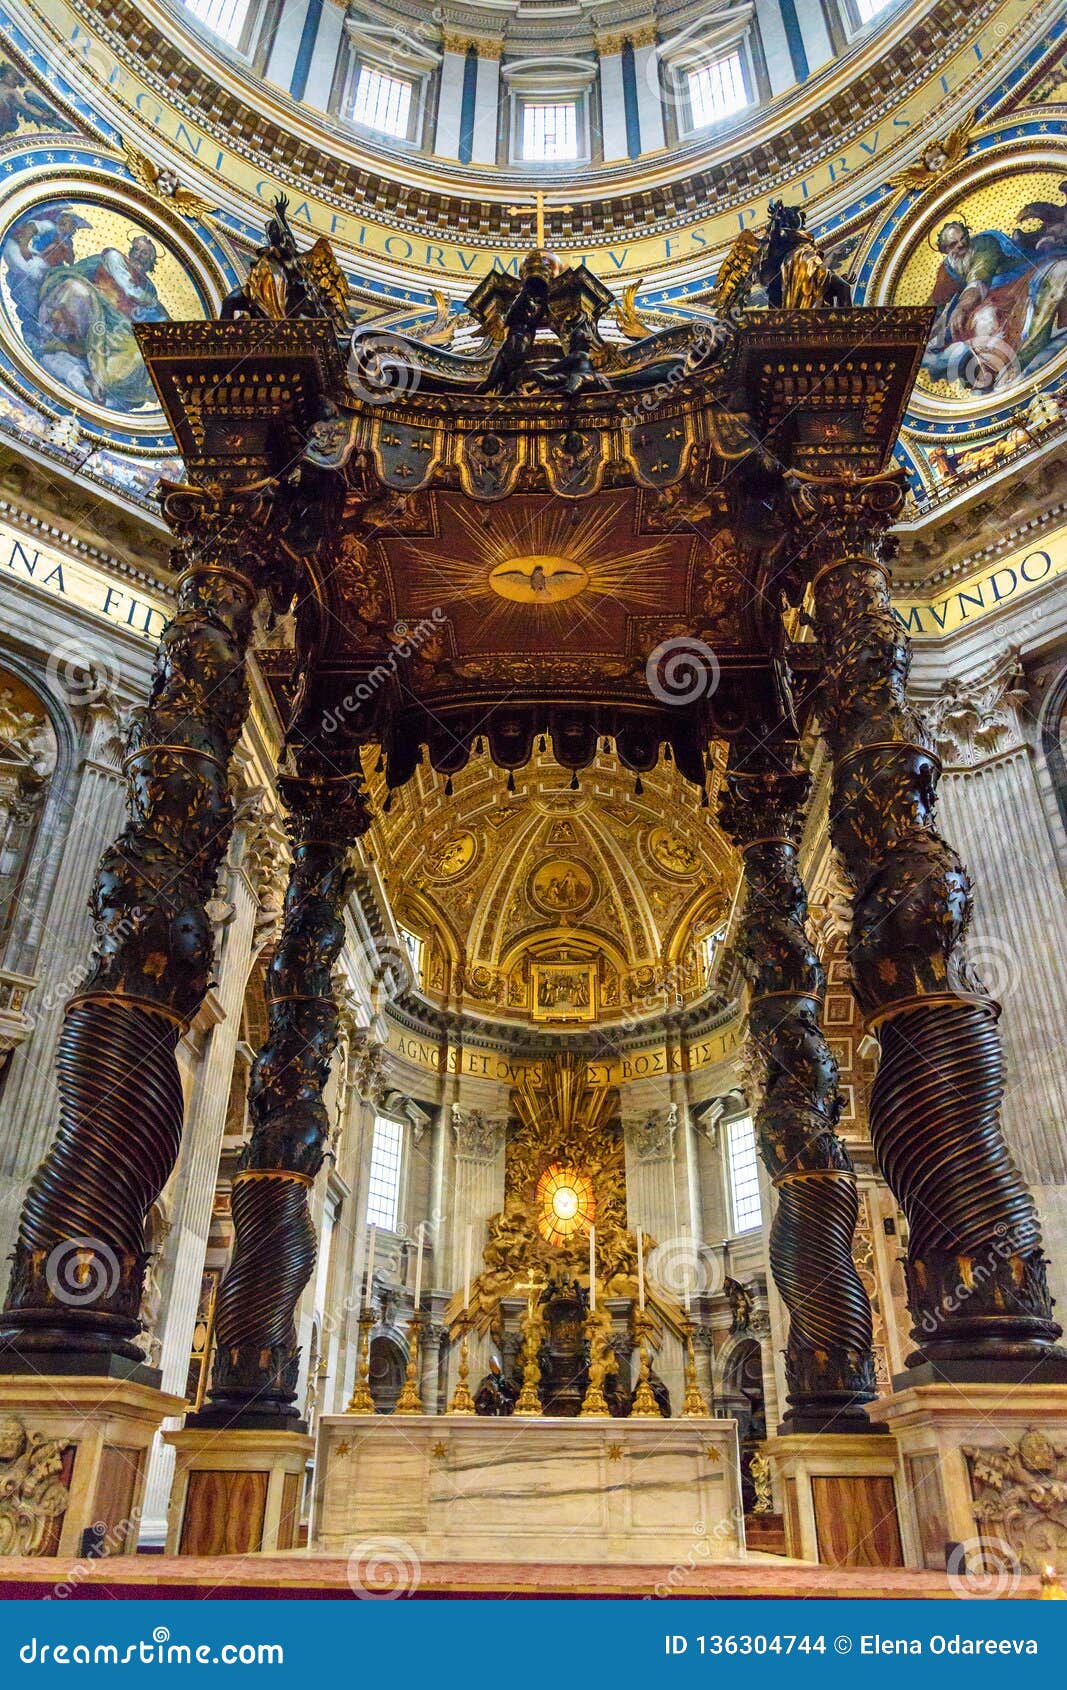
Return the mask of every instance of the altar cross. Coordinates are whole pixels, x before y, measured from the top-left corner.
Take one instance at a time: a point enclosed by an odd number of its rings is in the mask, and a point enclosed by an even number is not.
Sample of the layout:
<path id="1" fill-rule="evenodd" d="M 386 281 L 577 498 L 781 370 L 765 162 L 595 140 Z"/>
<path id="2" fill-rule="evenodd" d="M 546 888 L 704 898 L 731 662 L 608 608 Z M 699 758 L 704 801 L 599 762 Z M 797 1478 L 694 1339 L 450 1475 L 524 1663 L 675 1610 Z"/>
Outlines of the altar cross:
<path id="1" fill-rule="evenodd" d="M 532 1266 L 528 1272 L 528 1277 L 526 1282 L 519 1280 L 515 1282 L 515 1289 L 521 1292 L 526 1292 L 528 1297 L 528 1314 L 532 1320 L 535 1304 L 534 1300 L 535 1294 L 539 1294 L 544 1288 L 545 1280 L 536 1276 L 535 1271 Z"/>
<path id="2" fill-rule="evenodd" d="M 535 191 L 533 207 L 522 204 L 510 205 L 505 208 L 509 215 L 519 215 L 533 210 L 535 217 L 535 241 L 538 248 L 544 247 L 546 239 L 545 222 L 545 198 L 544 191 Z M 552 208 L 564 213 L 571 213 L 575 208 L 569 204 L 561 204 Z"/>

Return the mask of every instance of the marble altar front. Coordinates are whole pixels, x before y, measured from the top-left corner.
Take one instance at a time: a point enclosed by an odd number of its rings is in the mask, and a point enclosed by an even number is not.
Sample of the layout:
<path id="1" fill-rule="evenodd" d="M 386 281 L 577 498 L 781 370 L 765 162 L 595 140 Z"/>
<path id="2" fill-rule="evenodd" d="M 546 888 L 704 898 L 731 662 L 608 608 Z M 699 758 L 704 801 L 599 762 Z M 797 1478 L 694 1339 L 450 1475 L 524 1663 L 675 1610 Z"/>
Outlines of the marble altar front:
<path id="1" fill-rule="evenodd" d="M 531 1419 L 417 1415 L 352 1417 L 324 1416 L 319 1425 L 313 1546 L 322 1553 L 348 1552 L 379 1539 L 401 1540 L 421 1559 L 436 1561 L 650 1564 L 737 1559 L 745 1553 L 736 1422 L 731 1419 Z"/>

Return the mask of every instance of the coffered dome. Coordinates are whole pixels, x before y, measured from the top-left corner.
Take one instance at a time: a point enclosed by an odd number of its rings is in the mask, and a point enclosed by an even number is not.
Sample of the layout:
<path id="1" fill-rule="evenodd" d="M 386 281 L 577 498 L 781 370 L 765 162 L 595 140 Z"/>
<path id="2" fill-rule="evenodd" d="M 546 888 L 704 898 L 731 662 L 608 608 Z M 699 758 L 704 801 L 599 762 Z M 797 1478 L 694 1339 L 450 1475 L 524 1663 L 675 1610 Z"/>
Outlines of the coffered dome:
<path id="1" fill-rule="evenodd" d="M 668 763 L 636 781 L 607 750 L 579 777 L 570 777 L 545 747 L 515 779 L 513 793 L 486 756 L 472 758 L 446 797 L 443 779 L 426 771 L 394 794 L 388 815 L 377 802 L 372 848 L 398 920 L 411 938 L 418 987 L 433 1001 L 556 1027 L 609 1019 L 644 1019 L 705 998 L 713 988 L 718 946 L 738 881 L 737 859 L 696 792 Z"/>

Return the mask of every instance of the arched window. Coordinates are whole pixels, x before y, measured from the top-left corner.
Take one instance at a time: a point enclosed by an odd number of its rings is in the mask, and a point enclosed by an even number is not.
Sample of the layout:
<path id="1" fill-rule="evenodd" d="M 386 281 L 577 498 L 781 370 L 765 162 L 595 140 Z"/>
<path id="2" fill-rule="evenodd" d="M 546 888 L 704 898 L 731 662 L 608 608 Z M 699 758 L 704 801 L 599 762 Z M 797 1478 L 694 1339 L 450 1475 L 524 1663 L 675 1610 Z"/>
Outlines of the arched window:
<path id="1" fill-rule="evenodd" d="M 762 1225 L 762 1211 L 760 1195 L 757 1150 L 752 1122 L 747 1117 L 727 1123 L 726 1148 L 734 1233 L 741 1233 Z"/>
<path id="2" fill-rule="evenodd" d="M 393 1232 L 397 1226 L 402 1165 L 403 1129 L 401 1123 L 379 1116 L 375 1121 L 369 1175 L 367 1221 L 380 1229 Z"/>
<path id="3" fill-rule="evenodd" d="M 186 10 L 203 26 L 229 45 L 238 48 L 242 46 L 251 8 L 251 0 L 185 0 Z"/>

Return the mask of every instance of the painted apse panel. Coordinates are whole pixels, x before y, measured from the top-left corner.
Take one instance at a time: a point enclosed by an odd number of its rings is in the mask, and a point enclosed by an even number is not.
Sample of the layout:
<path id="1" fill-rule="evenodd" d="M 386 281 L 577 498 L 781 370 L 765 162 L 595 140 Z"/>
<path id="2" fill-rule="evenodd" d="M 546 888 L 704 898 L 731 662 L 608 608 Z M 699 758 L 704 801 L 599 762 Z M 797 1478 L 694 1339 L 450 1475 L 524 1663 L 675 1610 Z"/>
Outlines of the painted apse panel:
<path id="1" fill-rule="evenodd" d="M 75 128 L 12 59 L 0 53 L 0 142 L 12 137 L 50 133 L 72 133 Z"/>
<path id="2" fill-rule="evenodd" d="M 36 199 L 7 223 L 0 238 L 0 297 L 8 346 L 44 385 L 104 422 L 108 413 L 161 428 L 162 415 L 134 334 L 139 322 L 204 319 L 210 309 L 204 292 L 161 230 L 107 200 L 74 192 Z"/>
<path id="3" fill-rule="evenodd" d="M 1067 162 L 1060 170 L 1020 170 L 974 187 L 965 187 L 914 241 L 892 295 L 895 304 L 933 304 L 937 315 L 916 384 L 916 400 L 944 401 L 1003 392 L 1054 370 L 1067 351 Z"/>

